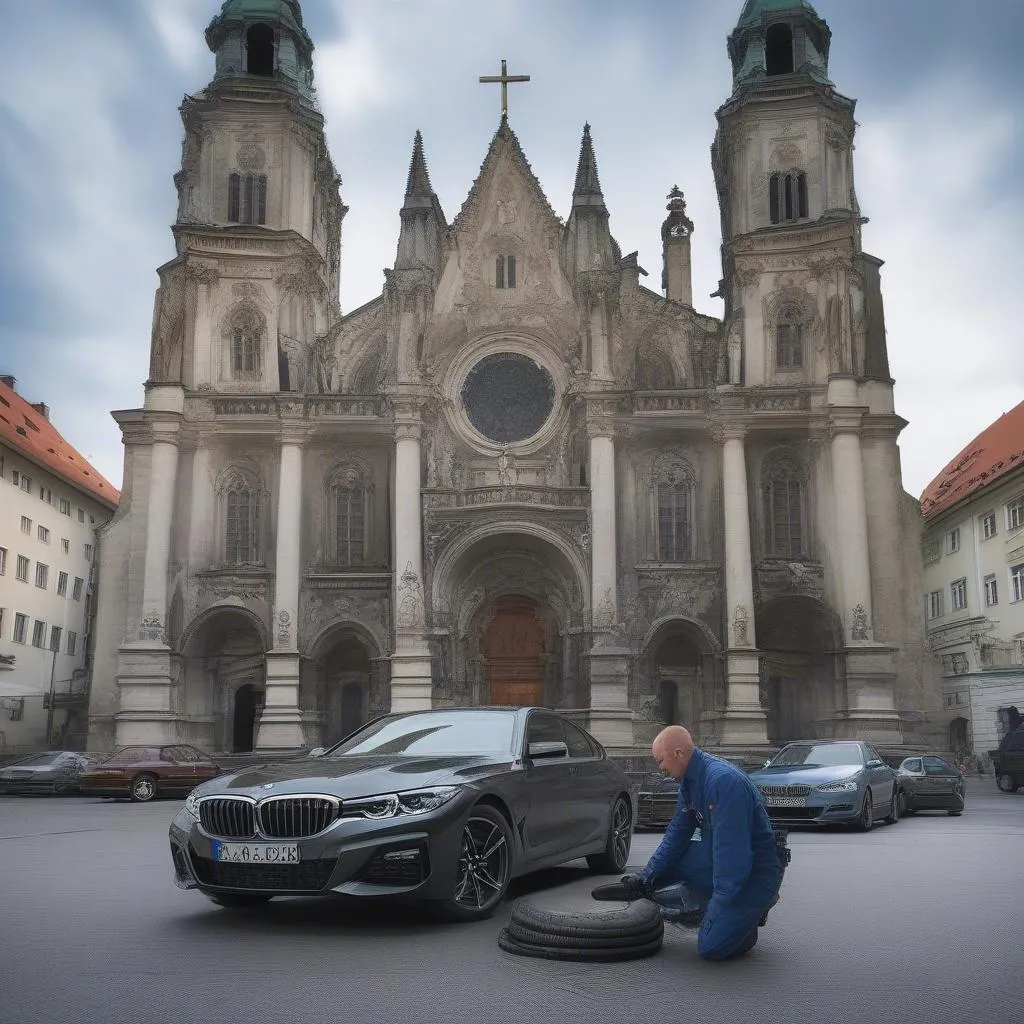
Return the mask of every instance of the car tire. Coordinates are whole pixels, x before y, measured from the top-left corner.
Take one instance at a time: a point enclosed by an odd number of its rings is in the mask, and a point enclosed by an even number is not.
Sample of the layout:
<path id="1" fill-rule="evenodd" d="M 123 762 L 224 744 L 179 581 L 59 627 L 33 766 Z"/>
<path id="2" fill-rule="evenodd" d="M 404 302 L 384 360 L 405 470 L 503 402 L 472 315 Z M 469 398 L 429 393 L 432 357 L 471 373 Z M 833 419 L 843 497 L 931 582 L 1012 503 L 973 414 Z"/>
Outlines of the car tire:
<path id="1" fill-rule="evenodd" d="M 269 895 L 250 893 L 206 893 L 207 898 L 219 907 L 235 909 L 248 908 L 263 905 L 269 902 L 273 897 Z"/>
<path id="2" fill-rule="evenodd" d="M 628 862 L 633 831 L 632 810 L 628 797 L 620 795 L 613 804 L 610 814 L 609 830 L 605 850 L 600 854 L 588 855 L 586 859 L 588 866 L 592 872 L 600 874 L 621 874 L 625 869 Z"/>
<path id="3" fill-rule="evenodd" d="M 860 813 L 857 820 L 857 828 L 863 832 L 870 832 L 874 824 L 873 811 L 873 803 L 870 789 L 868 788 L 865 793 L 864 799 Z"/>
<path id="4" fill-rule="evenodd" d="M 1014 793 L 1018 791 L 1019 786 L 1014 776 L 1009 773 L 1004 772 L 997 775 L 996 780 L 997 786 L 999 790 L 1005 793 Z"/>
<path id="5" fill-rule="evenodd" d="M 157 782 L 156 777 L 150 774 L 141 774 L 132 779 L 129 788 L 129 793 L 130 797 L 133 802 L 147 802 L 153 799 L 157 793 Z"/>
<path id="6" fill-rule="evenodd" d="M 516 955 L 553 960 L 583 962 L 621 962 L 653 956 L 662 948 L 663 936 L 644 944 L 618 948 L 593 948 L 546 946 L 520 943 L 510 937 L 506 928 L 499 933 L 498 944 L 503 950 Z"/>
<path id="7" fill-rule="evenodd" d="M 893 825 L 897 823 L 901 817 L 902 811 L 901 803 L 903 798 L 901 790 L 894 791 L 890 812 L 884 820 L 889 825 Z"/>
<path id="8" fill-rule="evenodd" d="M 511 879 L 513 864 L 512 831 L 504 815 L 494 807 L 481 803 L 471 810 L 463 826 L 461 841 L 461 849 L 453 895 L 449 899 L 438 901 L 434 908 L 440 915 L 450 920 L 465 922 L 480 920 L 490 917 L 503 900 Z M 481 866 L 478 849 L 487 846 L 491 851 L 483 850 L 484 862 Z"/>

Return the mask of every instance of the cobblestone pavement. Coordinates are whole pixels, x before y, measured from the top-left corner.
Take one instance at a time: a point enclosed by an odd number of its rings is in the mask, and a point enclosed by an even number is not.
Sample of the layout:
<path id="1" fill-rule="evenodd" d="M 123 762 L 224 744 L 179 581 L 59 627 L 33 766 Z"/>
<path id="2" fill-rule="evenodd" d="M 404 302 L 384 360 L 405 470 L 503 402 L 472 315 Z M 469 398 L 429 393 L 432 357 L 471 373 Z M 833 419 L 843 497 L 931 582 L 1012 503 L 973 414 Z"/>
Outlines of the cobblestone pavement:
<path id="1" fill-rule="evenodd" d="M 3 1024 L 149 1024 L 155 1022 L 226 1024 L 347 1022 L 571 1024 L 677 1021 L 755 1024 L 1015 1023 L 1020 1020 L 1021 886 L 1024 857 L 1024 793 L 1002 795 L 986 777 L 969 780 L 967 812 L 960 818 L 926 813 L 863 835 L 848 830 L 792 832 L 793 859 L 779 903 L 752 954 L 740 961 L 712 964 L 697 959 L 694 934 L 670 928 L 659 955 L 633 963 L 592 965 L 524 959 L 502 952 L 495 939 L 511 908 L 507 902 L 491 920 L 473 925 L 437 925 L 408 909 L 350 908 L 292 899 L 247 912 L 226 911 L 173 887 L 166 831 L 177 801 L 140 805 L 83 798 L 0 797 L 0 853 L 4 890 L 0 905 L 0 1019 Z M 593 880 L 581 863 L 518 882 L 509 899 L 529 893 L 560 905 L 587 905 Z M 630 859 L 640 866 L 657 844 L 658 834 L 639 834 Z"/>

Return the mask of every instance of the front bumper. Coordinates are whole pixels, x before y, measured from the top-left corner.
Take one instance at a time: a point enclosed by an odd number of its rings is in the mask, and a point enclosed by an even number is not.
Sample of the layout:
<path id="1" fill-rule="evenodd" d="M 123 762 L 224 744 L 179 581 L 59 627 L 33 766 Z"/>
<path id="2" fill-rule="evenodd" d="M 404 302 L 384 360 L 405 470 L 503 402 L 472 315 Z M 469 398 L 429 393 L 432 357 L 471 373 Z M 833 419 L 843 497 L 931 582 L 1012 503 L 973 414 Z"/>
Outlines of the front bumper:
<path id="1" fill-rule="evenodd" d="M 300 896 L 402 897 L 420 899 L 448 899 L 454 891 L 462 845 L 462 827 L 473 801 L 462 795 L 433 812 L 387 819 L 343 818 L 315 837 L 293 840 L 255 840 L 251 842 L 292 843 L 298 846 L 300 861 L 296 864 L 260 864 L 228 863 L 214 859 L 213 844 L 219 837 L 211 836 L 184 807 L 170 824 L 169 836 L 176 886 L 185 889 L 196 888 L 209 893 L 245 893 Z"/>
<path id="2" fill-rule="evenodd" d="M 827 793 L 812 791 L 803 798 L 803 805 L 796 807 L 771 806 L 765 797 L 766 809 L 770 819 L 774 823 L 789 825 L 825 825 L 845 823 L 855 821 L 858 817 L 863 804 L 864 790 Z"/>

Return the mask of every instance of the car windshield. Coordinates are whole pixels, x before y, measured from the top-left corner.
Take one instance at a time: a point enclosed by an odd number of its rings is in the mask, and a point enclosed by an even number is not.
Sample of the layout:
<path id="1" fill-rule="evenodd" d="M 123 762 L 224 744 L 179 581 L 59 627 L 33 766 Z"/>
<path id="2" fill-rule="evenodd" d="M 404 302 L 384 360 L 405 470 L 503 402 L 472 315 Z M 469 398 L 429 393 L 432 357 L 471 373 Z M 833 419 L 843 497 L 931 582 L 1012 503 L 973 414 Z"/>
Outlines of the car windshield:
<path id="1" fill-rule="evenodd" d="M 854 765 L 861 766 L 865 763 L 859 743 L 840 743 L 802 744 L 792 744 L 782 749 L 770 763 L 769 767 L 796 766 L 810 767 L 815 766 L 825 767 Z"/>
<path id="2" fill-rule="evenodd" d="M 15 762 L 12 766 L 31 766 L 51 764 L 56 762 L 62 756 L 62 752 L 47 752 L 29 756 L 19 761 Z"/>
<path id="3" fill-rule="evenodd" d="M 481 710 L 461 712 L 430 712 L 401 716 L 390 716 L 373 722 L 326 752 L 324 756 L 405 754 L 418 756 L 511 753 L 515 719 L 514 712 Z"/>

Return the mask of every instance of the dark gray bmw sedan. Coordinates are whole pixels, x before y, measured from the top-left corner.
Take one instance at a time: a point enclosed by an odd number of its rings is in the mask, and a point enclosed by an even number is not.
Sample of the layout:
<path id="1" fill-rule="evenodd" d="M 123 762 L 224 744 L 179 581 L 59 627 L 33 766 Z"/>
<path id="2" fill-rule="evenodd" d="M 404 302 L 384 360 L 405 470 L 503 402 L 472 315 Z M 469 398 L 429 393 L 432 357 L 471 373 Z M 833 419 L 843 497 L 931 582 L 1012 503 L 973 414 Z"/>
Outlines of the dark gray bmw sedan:
<path id="1" fill-rule="evenodd" d="M 220 906 L 238 907 L 261 904 L 277 896 L 397 897 L 427 901 L 451 918 L 473 920 L 489 916 L 502 900 L 511 878 L 582 857 L 596 873 L 619 874 L 627 865 L 635 817 L 627 776 L 590 734 L 562 716 L 541 708 L 477 708 L 435 710 L 382 716 L 317 756 L 248 767 L 222 775 L 195 788 L 169 827 L 176 885 L 201 891 Z"/>

